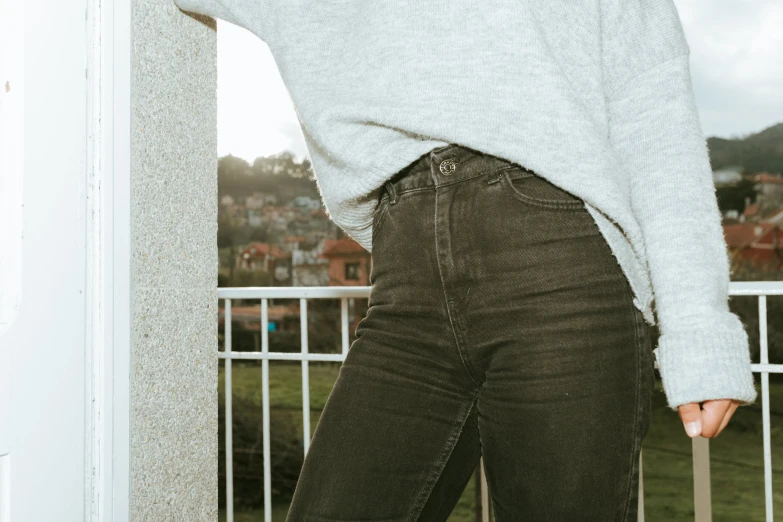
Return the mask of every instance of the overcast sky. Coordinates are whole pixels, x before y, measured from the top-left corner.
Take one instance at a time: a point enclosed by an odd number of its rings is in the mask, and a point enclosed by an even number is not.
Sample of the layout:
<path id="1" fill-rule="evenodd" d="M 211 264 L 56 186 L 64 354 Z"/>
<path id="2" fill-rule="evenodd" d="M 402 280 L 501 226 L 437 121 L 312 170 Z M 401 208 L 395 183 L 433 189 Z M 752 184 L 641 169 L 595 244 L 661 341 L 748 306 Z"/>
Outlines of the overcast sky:
<path id="1" fill-rule="evenodd" d="M 783 121 L 783 64 L 783 2 L 779 0 L 675 0 L 691 50 L 691 68 L 695 93 L 705 135 L 729 138 L 747 135 Z M 218 155 L 223 156 L 230 153 L 252 162 L 257 157 L 288 150 L 302 158 L 306 156 L 306 150 L 296 116 L 273 59 L 266 44 L 249 32 L 218 19 Z"/>

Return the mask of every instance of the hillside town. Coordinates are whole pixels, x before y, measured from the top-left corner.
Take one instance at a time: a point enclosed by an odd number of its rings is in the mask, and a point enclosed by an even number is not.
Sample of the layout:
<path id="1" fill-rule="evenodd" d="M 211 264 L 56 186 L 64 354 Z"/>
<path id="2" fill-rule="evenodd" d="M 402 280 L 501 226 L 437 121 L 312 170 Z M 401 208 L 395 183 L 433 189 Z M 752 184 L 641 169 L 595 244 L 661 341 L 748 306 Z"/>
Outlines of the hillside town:
<path id="1" fill-rule="evenodd" d="M 319 196 L 309 161 L 297 162 L 291 154 L 285 153 L 270 158 L 259 158 L 251 165 L 241 159 L 229 155 L 219 160 L 218 244 L 220 255 L 218 287 L 278 286 L 369 286 L 372 255 L 330 220 Z M 733 273 L 739 269 L 752 272 L 783 272 L 783 176 L 781 172 L 755 171 L 741 165 L 728 164 L 712 171 Z M 297 349 L 296 339 L 284 340 L 288 332 L 294 337 L 300 326 L 300 304 L 298 300 L 271 299 L 268 310 L 269 330 L 275 334 L 277 350 Z M 253 350 L 260 345 L 260 305 L 258 300 L 237 301 L 232 308 L 235 350 Z M 353 332 L 366 311 L 367 301 L 350 299 L 349 308 L 349 331 Z M 220 328 L 222 332 L 224 313 L 221 301 Z"/>
<path id="2" fill-rule="evenodd" d="M 281 204 L 274 194 L 256 192 L 240 200 L 227 194 L 220 199 L 219 216 L 238 226 L 258 227 L 279 235 L 279 242 L 251 241 L 239 246 L 222 268 L 266 273 L 267 280 L 259 280 L 251 286 L 324 286 L 369 285 L 370 254 L 330 221 L 319 199 L 309 196 L 300 196 Z M 720 190 L 729 190 L 742 181 L 751 181 L 755 197 L 745 195 L 743 211 L 732 209 L 723 212 L 723 230 L 734 264 L 747 263 L 753 266 L 776 270 L 783 270 L 783 174 L 763 172 L 744 179 L 737 168 L 714 172 L 716 187 Z"/>

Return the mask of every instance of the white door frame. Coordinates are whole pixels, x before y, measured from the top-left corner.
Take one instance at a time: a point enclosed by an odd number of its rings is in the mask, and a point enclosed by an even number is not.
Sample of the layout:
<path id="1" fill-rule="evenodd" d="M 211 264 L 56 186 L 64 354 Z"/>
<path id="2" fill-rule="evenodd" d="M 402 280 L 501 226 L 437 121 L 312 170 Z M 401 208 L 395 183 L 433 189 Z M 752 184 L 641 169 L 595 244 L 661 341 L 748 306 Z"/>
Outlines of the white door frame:
<path id="1" fill-rule="evenodd" d="M 125 522 L 129 520 L 130 482 L 130 405 L 129 386 L 130 364 L 130 176 L 131 0 L 84 0 L 85 11 L 83 33 L 85 38 L 86 136 L 84 168 L 79 179 L 79 189 L 86 213 L 84 221 L 84 253 L 86 282 L 84 338 L 85 389 L 84 512 L 90 521 Z M 35 252 L 22 253 L 22 192 L 24 144 L 24 38 L 25 32 L 24 1 L 0 0 L 0 113 L 0 186 L 3 190 L 0 238 L 3 256 L 0 260 L 0 336 L 14 324 L 22 294 L 22 254 L 33 256 Z M 0 513 L 0 522 L 10 522 L 12 510 L 11 475 L 12 438 L 10 418 L 11 404 L 19 404 L 21 397 L 12 398 L 11 382 L 12 362 L 11 345 L 0 350 Z M 68 121 L 53 120 L 53 124 L 67 129 Z M 43 0 L 55 5 L 59 0 Z"/>
<path id="2" fill-rule="evenodd" d="M 87 488 L 85 511 L 93 522 L 127 522 L 129 518 L 130 494 L 130 316 L 131 173 L 131 0 L 88 0 L 86 17 L 88 41 L 87 86 L 88 108 L 87 187 L 88 203 L 87 258 L 86 373 L 89 377 L 85 389 L 87 419 L 85 447 Z"/>

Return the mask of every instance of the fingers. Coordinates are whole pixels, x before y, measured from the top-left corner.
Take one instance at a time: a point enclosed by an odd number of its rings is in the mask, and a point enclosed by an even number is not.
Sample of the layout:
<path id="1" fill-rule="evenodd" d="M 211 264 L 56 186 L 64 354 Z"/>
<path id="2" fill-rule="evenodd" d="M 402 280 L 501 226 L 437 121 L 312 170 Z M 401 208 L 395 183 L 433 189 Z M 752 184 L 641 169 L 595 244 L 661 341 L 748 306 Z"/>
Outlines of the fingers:
<path id="1" fill-rule="evenodd" d="M 701 435 L 703 429 L 701 408 L 700 408 L 699 403 L 688 403 L 679 406 L 678 412 L 685 428 L 685 430 L 689 437 L 694 438 Z"/>
<path id="2" fill-rule="evenodd" d="M 718 400 L 708 400 L 703 403 L 702 418 L 703 421 L 702 436 L 708 438 L 713 438 L 717 436 L 725 418 L 728 414 L 732 403 L 732 399 L 720 399 Z"/>
<path id="3" fill-rule="evenodd" d="M 736 410 L 740 406 L 740 401 L 736 400 L 732 400 L 728 410 L 723 419 L 717 431 L 716 436 L 722 432 L 726 426 Z"/>
<path id="4" fill-rule="evenodd" d="M 678 409 L 679 414 L 685 428 L 686 433 L 692 438 L 699 436 L 707 438 L 713 438 L 720 434 L 726 426 L 739 405 L 739 401 L 727 399 L 712 400 L 704 401 L 702 407 L 697 403 L 690 403 L 681 405 Z"/>

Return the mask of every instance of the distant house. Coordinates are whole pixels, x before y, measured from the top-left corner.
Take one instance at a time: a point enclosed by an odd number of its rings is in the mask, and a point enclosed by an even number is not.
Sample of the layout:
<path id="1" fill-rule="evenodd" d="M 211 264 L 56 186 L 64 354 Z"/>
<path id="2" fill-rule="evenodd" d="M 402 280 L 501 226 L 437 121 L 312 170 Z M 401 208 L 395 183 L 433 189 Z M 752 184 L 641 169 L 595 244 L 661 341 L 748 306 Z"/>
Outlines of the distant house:
<path id="1" fill-rule="evenodd" d="M 302 243 L 306 241 L 305 237 L 301 235 L 288 235 L 283 238 L 283 247 L 286 251 L 291 252 L 299 249 L 299 247 Z"/>
<path id="2" fill-rule="evenodd" d="M 372 255 L 351 237 L 343 237 L 339 239 L 326 239 L 323 243 L 323 250 L 320 257 L 328 261 L 328 286 L 370 286 L 369 278 L 372 267 Z M 349 330 L 355 331 L 359 322 L 366 313 L 369 300 L 365 299 L 348 298 Z"/>
<path id="3" fill-rule="evenodd" d="M 736 183 L 742 180 L 742 174 L 743 166 L 728 166 L 714 171 L 713 172 L 713 179 L 716 186 L 728 185 Z"/>
<path id="4" fill-rule="evenodd" d="M 291 279 L 291 254 L 275 245 L 267 243 L 255 242 L 249 245 L 240 251 L 236 261 L 236 267 L 252 270 L 257 270 L 262 269 L 272 274 L 275 282 L 281 285 L 290 285 Z"/>
<path id="5" fill-rule="evenodd" d="M 232 218 L 236 218 L 243 217 L 239 215 L 243 212 L 243 208 L 241 205 L 237 204 L 233 197 L 229 195 L 225 195 L 220 199 L 220 203 L 219 214 L 222 216 L 228 216 Z"/>
<path id="6" fill-rule="evenodd" d="M 320 242 L 317 247 L 309 250 L 299 249 L 297 243 L 297 248 L 292 251 L 292 286 L 329 286 L 329 260 L 324 258 L 320 255 L 323 250 L 324 243 Z"/>
<path id="7" fill-rule="evenodd" d="M 273 194 L 269 194 L 264 192 L 255 191 L 252 195 L 245 198 L 245 207 L 248 209 L 259 209 L 265 206 L 270 205 L 275 205 L 277 197 Z"/>
<path id="8" fill-rule="evenodd" d="M 775 214 L 755 222 L 747 222 L 724 225 L 723 229 L 727 244 L 731 253 L 731 259 L 733 264 L 740 261 L 748 262 L 755 266 L 778 270 L 783 269 L 783 209 L 779 209 Z"/>
<path id="9" fill-rule="evenodd" d="M 295 207 L 307 209 L 312 210 L 316 210 L 322 208 L 321 200 L 307 196 L 296 196 L 291 204 Z"/>
<path id="10" fill-rule="evenodd" d="M 371 254 L 349 236 L 338 239 L 326 239 L 321 256 L 329 261 L 329 286 L 368 286 L 371 267 Z"/>
<path id="11" fill-rule="evenodd" d="M 252 209 L 247 209 L 247 224 L 254 227 L 258 227 L 263 225 L 264 219 L 263 215 L 256 210 Z"/>
<path id="12" fill-rule="evenodd" d="M 783 177 L 780 173 L 773 175 L 767 172 L 763 172 L 753 176 L 754 188 L 758 194 L 757 201 L 761 206 L 768 209 L 770 208 L 783 206 Z"/>

